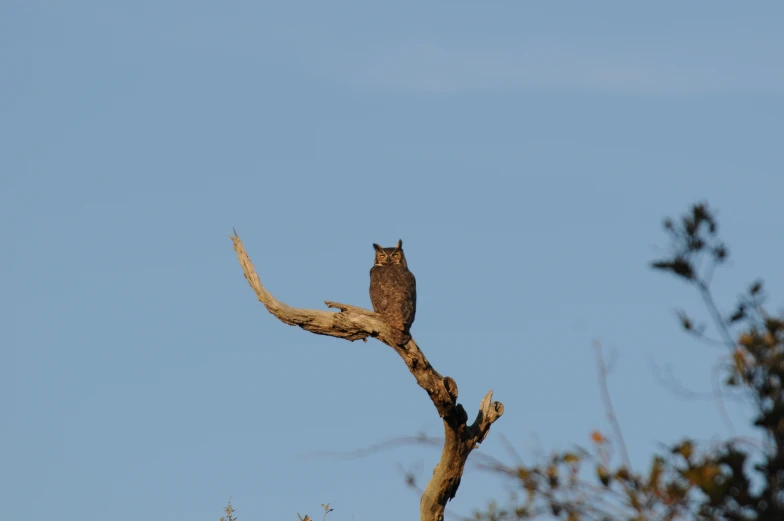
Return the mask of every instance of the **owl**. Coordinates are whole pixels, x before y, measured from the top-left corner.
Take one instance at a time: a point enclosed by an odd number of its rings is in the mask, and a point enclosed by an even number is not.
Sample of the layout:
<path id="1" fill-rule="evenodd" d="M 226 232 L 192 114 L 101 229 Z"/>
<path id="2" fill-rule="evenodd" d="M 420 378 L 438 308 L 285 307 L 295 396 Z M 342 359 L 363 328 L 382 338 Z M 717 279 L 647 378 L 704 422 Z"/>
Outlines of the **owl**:
<path id="1" fill-rule="evenodd" d="M 370 296 L 374 311 L 380 315 L 389 326 L 400 332 L 395 342 L 399 345 L 405 344 L 410 338 L 409 330 L 414 321 L 416 310 L 416 281 L 414 275 L 409 271 L 404 253 L 402 249 L 402 240 L 399 240 L 395 247 L 383 248 L 377 244 L 373 244 L 375 251 L 375 262 L 370 271 Z"/>

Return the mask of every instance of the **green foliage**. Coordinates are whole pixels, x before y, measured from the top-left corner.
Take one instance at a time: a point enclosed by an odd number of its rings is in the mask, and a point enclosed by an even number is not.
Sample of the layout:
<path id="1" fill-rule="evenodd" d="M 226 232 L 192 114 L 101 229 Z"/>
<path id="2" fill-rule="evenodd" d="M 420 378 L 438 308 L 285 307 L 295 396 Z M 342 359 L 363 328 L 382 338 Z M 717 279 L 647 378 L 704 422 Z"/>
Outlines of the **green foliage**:
<path id="1" fill-rule="evenodd" d="M 702 341 L 725 346 L 729 355 L 723 367 L 725 385 L 746 394 L 753 409 L 753 425 L 761 431 L 766 442 L 762 447 L 749 446 L 736 438 L 706 447 L 687 437 L 654 455 L 647 470 L 630 469 L 628 462 L 614 463 L 610 454 L 625 447 L 615 447 L 601 432 L 591 434 L 591 448 L 553 454 L 547 461 L 530 466 L 508 467 L 499 463 L 490 467 L 518 482 L 521 493 L 516 504 L 504 509 L 494 503 L 487 511 L 474 514 L 477 520 L 531 519 L 540 516 L 548 516 L 567 521 L 597 520 L 668 521 L 683 519 L 706 521 L 784 521 L 784 338 L 784 319 L 769 315 L 764 306 L 765 299 L 762 281 L 753 281 L 729 317 L 721 316 L 710 292 L 710 284 L 715 268 L 728 260 L 728 250 L 718 237 L 718 224 L 706 204 L 697 204 L 679 220 L 665 219 L 664 227 L 671 240 L 671 256 L 652 262 L 652 268 L 671 273 L 697 290 L 702 297 L 721 339 L 712 339 L 705 336 L 706 325 L 696 323 L 683 311 L 677 315 L 684 331 Z M 624 443 L 617 435 L 616 444 Z"/>

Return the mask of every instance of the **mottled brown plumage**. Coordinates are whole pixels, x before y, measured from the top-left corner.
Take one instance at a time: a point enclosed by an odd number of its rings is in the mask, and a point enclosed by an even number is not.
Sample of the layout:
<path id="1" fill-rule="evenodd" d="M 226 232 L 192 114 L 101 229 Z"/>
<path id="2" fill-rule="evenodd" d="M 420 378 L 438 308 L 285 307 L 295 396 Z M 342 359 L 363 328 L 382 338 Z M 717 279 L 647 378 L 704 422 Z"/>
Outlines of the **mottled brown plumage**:
<path id="1" fill-rule="evenodd" d="M 402 240 L 399 240 L 397 246 L 389 248 L 383 248 L 377 244 L 372 244 L 376 252 L 374 265 L 370 271 L 370 296 L 374 311 L 380 315 L 388 325 L 401 332 L 397 344 L 405 344 L 410 338 L 409 330 L 414 321 L 416 310 L 416 281 L 414 275 L 409 271 L 402 247 Z"/>

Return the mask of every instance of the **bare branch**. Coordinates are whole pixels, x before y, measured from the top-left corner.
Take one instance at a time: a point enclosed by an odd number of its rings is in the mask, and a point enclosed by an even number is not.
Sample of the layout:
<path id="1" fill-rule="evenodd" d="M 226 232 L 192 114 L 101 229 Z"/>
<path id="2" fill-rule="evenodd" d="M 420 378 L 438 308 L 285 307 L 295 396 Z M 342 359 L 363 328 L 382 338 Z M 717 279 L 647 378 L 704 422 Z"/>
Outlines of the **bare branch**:
<path id="1" fill-rule="evenodd" d="M 467 415 L 463 407 L 457 402 L 458 390 L 456 382 L 450 377 L 444 377 L 435 370 L 412 338 L 403 345 L 397 345 L 394 340 L 399 337 L 376 313 L 359 307 L 329 301 L 325 302 L 328 307 L 341 310 L 337 312 L 292 307 L 276 299 L 262 284 L 236 231 L 231 238 L 246 279 L 260 301 L 270 313 L 284 323 L 299 327 L 313 333 L 354 341 L 373 337 L 393 348 L 404 361 L 420 387 L 426 391 L 444 422 L 445 438 L 441 457 L 420 501 L 420 521 L 442 521 L 447 501 L 455 496 L 469 455 L 486 437 L 492 424 L 503 414 L 503 404 L 492 401 L 492 391 L 488 392 L 482 401 L 476 418 L 472 425 L 467 425 Z"/>
<path id="2" fill-rule="evenodd" d="M 410 445 L 427 445 L 435 447 L 442 445 L 443 440 L 439 438 L 429 438 L 424 433 L 414 436 L 404 436 L 391 439 L 349 452 L 321 451 L 315 451 L 300 455 L 299 457 L 304 459 L 309 458 L 356 459 L 363 458 L 371 454 L 375 454 L 385 450 Z"/>
<path id="3" fill-rule="evenodd" d="M 425 489 L 420 504 L 420 520 L 443 520 L 444 508 L 448 500 L 454 497 L 459 486 L 469 454 L 475 448 L 484 440 L 492 423 L 496 421 L 503 413 L 503 405 L 499 402 L 492 402 L 492 389 L 483 399 L 480 406 L 480 410 L 473 424 L 467 425 L 467 415 L 461 404 L 457 404 L 452 414 L 444 418 L 445 433 L 444 446 L 440 460 L 433 472 L 433 476 Z M 454 392 L 457 397 L 456 386 Z"/>
<path id="4" fill-rule="evenodd" d="M 712 372 L 712 378 L 713 392 L 717 409 L 728 431 L 733 438 L 735 435 L 735 430 L 734 425 L 726 409 L 724 402 L 724 396 L 722 391 L 721 380 L 722 361 L 720 358 L 714 365 Z"/>
<path id="5" fill-rule="evenodd" d="M 602 352 L 601 344 L 598 340 L 594 342 L 597 360 L 597 368 L 599 375 L 599 382 L 606 413 L 615 434 L 624 464 L 627 469 L 631 469 L 631 462 L 628 453 L 627 447 L 623 438 L 622 431 L 613 406 L 607 383 L 607 369 Z"/>
<path id="6" fill-rule="evenodd" d="M 699 281 L 697 284 L 701 296 L 706 306 L 711 314 L 715 324 L 719 331 L 723 339 L 725 345 L 732 351 L 736 345 L 732 338 L 726 323 L 716 305 L 709 287 L 705 281 Z"/>

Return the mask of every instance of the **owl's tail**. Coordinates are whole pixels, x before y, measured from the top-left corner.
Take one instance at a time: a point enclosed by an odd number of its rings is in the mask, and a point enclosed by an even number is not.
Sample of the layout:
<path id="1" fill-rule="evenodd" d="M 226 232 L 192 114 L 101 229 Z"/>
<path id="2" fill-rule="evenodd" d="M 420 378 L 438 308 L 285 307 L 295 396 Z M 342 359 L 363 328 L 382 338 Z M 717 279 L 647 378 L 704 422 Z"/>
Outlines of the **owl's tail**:
<path id="1" fill-rule="evenodd" d="M 397 330 L 395 336 L 395 344 L 399 346 L 403 346 L 409 342 L 412 338 L 409 332 L 405 331 L 401 331 Z"/>

